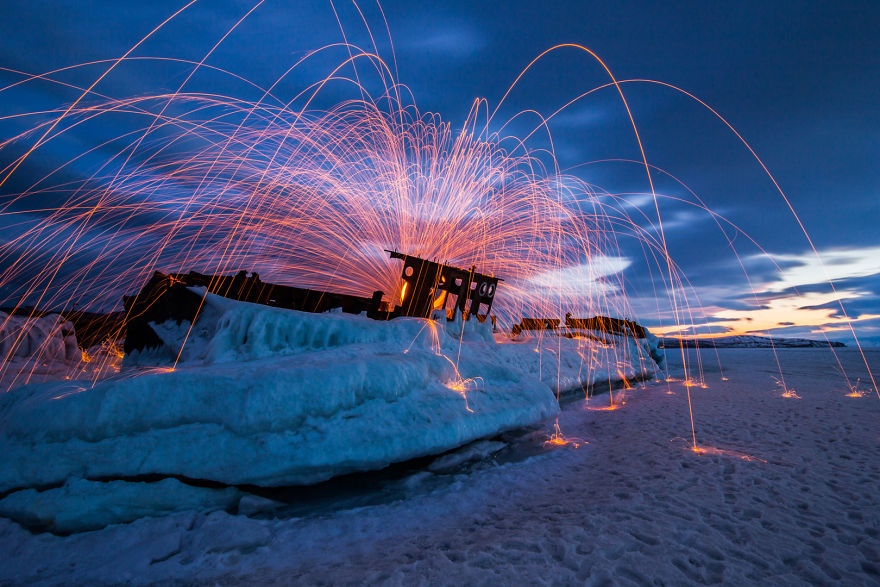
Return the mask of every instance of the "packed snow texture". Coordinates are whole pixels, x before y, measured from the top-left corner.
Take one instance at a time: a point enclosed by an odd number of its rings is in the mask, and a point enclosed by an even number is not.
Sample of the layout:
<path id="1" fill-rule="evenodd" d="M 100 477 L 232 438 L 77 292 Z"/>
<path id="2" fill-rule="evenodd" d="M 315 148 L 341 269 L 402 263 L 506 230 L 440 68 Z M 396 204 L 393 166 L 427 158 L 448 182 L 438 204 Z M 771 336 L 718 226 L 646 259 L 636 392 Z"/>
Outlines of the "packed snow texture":
<path id="1" fill-rule="evenodd" d="M 658 351 L 656 347 L 651 348 L 647 339 L 636 339 L 586 331 L 566 333 L 547 333 L 537 331 L 533 333 L 524 332 L 511 339 L 502 334 L 498 336 L 498 360 L 505 368 L 514 372 L 520 370 L 536 375 L 562 399 L 570 397 L 582 398 L 587 396 L 592 386 L 603 386 L 627 385 L 631 382 L 653 377 L 660 369 L 651 355 L 658 354 L 662 359 L 662 350 Z"/>
<path id="2" fill-rule="evenodd" d="M 484 466 L 444 473 L 413 473 L 405 493 L 382 503 L 308 515 L 286 513 L 283 507 L 249 516 L 222 511 L 178 513 L 65 537 L 31 533 L 9 520 L 0 520 L 0 582 L 89 583 L 147 583 L 266 584 L 270 583 L 499 584 L 824 584 L 877 585 L 880 554 L 880 447 L 877 442 L 880 402 L 870 387 L 864 397 L 852 397 L 828 349 L 789 350 L 778 353 L 787 384 L 802 398 L 782 397 L 774 355 L 763 350 L 727 349 L 719 352 L 723 373 L 718 368 L 714 350 L 687 352 L 692 365 L 702 360 L 707 388 L 687 387 L 680 381 L 652 383 L 626 393 L 620 410 L 588 410 L 608 403 L 607 395 L 568 405 L 560 415 L 562 432 L 580 441 L 524 460 Z M 868 377 L 857 350 L 837 352 L 853 384 Z M 688 390 L 692 401 L 697 441 L 707 452 L 691 452 Z M 880 352 L 866 353 L 875 374 L 880 368 Z M 249 499 L 244 511 L 259 509 L 260 500 Z M 545 436 L 553 432 L 553 421 L 545 423 Z M 480 446 L 488 454 L 496 454 L 493 446 Z M 681 377 L 681 364 L 669 367 Z"/>

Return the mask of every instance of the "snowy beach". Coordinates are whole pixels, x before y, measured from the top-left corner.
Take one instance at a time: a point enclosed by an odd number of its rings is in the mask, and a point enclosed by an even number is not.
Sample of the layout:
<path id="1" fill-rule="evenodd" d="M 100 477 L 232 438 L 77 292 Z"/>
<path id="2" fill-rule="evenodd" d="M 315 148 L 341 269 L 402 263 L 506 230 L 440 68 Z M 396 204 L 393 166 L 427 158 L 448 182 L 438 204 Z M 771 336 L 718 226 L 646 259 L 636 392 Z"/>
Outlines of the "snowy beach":
<path id="1" fill-rule="evenodd" d="M 853 383 L 861 377 L 864 397 L 851 397 L 830 350 L 783 350 L 778 353 L 787 387 L 800 397 L 783 397 L 773 353 L 765 349 L 726 349 L 719 351 L 723 377 L 713 350 L 701 351 L 706 387 L 690 386 L 698 445 L 707 449 L 700 455 L 689 450 L 691 431 L 686 390 L 681 381 L 658 382 L 614 396 L 622 408 L 607 411 L 608 394 L 565 405 L 558 422 L 573 444 L 545 449 L 536 438 L 534 455 L 516 459 L 487 458 L 447 468 L 427 465 L 403 478 L 389 497 L 369 503 L 318 508 L 313 514 L 287 504 L 274 509 L 253 497 L 241 514 L 185 512 L 68 536 L 32 534 L 7 519 L 0 520 L 4 551 L 0 580 L 7 583 L 117 583 L 122 582 L 289 583 L 488 584 L 492 583 L 603 584 L 761 583 L 870 585 L 880 583 L 880 441 L 876 424 L 880 419 L 880 402 L 868 385 L 858 349 L 841 349 L 836 352 Z M 680 370 L 681 356 L 668 351 L 672 375 Z M 880 350 L 867 350 L 872 369 L 880 368 Z M 553 419 L 544 422 L 542 438 L 553 432 Z M 696 350 L 687 353 L 695 365 Z"/>

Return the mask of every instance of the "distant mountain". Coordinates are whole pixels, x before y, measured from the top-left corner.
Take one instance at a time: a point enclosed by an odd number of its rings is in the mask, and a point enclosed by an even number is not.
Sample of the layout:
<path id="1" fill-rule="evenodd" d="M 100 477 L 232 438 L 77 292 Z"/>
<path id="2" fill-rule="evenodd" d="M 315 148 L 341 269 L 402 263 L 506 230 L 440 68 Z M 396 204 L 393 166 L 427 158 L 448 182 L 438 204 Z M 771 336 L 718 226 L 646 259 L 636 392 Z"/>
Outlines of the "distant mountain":
<path id="1" fill-rule="evenodd" d="M 695 339 L 662 338 L 661 345 L 665 348 L 676 348 L 682 345 L 687 348 L 697 347 L 704 348 L 810 348 L 845 347 L 845 343 L 834 341 L 824 341 L 796 338 L 776 338 L 753 335 L 740 335 L 724 337 Z"/>

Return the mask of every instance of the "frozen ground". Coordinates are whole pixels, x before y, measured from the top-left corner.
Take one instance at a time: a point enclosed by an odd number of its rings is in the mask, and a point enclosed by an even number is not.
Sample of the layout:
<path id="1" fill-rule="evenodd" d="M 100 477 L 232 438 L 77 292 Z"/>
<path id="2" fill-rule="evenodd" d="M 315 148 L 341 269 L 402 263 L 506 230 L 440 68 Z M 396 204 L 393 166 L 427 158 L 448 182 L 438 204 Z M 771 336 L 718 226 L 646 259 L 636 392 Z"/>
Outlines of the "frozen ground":
<path id="1" fill-rule="evenodd" d="M 870 391 L 862 397 L 851 397 L 827 349 L 779 351 L 787 386 L 801 398 L 783 397 L 773 355 L 764 349 L 726 349 L 719 352 L 727 381 L 714 365 L 715 351 L 702 351 L 707 388 L 691 387 L 698 442 L 708 450 L 700 455 L 687 449 L 690 428 L 685 387 L 681 382 L 659 383 L 628 392 L 620 410 L 589 410 L 608 404 L 608 395 L 566 405 L 559 419 L 565 435 L 580 442 L 545 451 L 527 435 L 519 439 L 520 458 L 506 458 L 496 443 L 484 443 L 461 457 L 410 470 L 380 499 L 356 500 L 358 492 L 369 495 L 380 482 L 376 476 L 349 477 L 338 506 L 295 507 L 249 497 L 238 508 L 251 516 L 226 513 L 180 513 L 63 537 L 47 534 L 33 535 L 12 522 L 0 519 L 0 581 L 27 583 L 270 583 L 496 584 L 501 583 L 599 584 L 828 584 L 867 585 L 880 583 L 880 400 Z M 867 379 L 856 350 L 837 351 L 852 378 Z M 880 372 L 880 351 L 868 351 L 871 367 Z M 552 420 L 544 424 L 544 436 L 552 433 Z M 673 371 L 681 359 L 670 354 Z"/>

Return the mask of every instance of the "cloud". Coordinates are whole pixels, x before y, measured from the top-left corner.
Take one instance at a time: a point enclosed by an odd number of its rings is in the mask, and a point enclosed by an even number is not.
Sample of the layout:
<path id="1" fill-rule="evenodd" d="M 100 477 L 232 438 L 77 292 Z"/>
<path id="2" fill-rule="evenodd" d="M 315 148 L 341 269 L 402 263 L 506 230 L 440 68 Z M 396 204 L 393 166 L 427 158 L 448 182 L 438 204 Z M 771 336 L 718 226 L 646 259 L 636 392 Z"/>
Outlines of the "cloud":
<path id="1" fill-rule="evenodd" d="M 858 316 L 843 316 L 836 303 L 843 300 L 860 298 L 870 295 L 866 292 L 851 290 L 840 290 L 834 293 L 811 292 L 800 295 L 785 295 L 770 299 L 761 299 L 761 307 L 742 310 L 716 309 L 710 313 L 709 320 L 716 334 L 720 331 L 730 335 L 765 333 L 780 329 L 802 328 L 811 328 L 815 331 L 848 330 L 853 323 L 879 319 L 880 315 L 874 314 L 862 314 Z M 695 325 L 682 325 L 658 329 L 659 333 L 678 333 L 694 329 Z"/>
<path id="2" fill-rule="evenodd" d="M 671 214 L 665 214 L 661 217 L 663 230 L 664 234 L 684 228 L 692 230 L 697 223 L 712 219 L 712 215 L 704 211 L 686 209 L 684 210 L 679 210 Z M 661 222 L 656 222 L 652 220 L 648 225 L 643 227 L 647 233 L 655 233 L 659 234 L 661 226 Z"/>
<path id="3" fill-rule="evenodd" d="M 585 263 L 558 269 L 549 270 L 531 277 L 528 281 L 531 286 L 537 289 L 550 289 L 555 295 L 566 296 L 588 296 L 617 290 L 616 286 L 609 283 L 604 279 L 613 275 L 619 274 L 633 263 L 629 258 L 598 255 L 591 258 Z"/>
<path id="4" fill-rule="evenodd" d="M 765 285 L 761 290 L 767 292 L 777 292 L 806 285 L 821 284 L 831 281 L 872 276 L 880 273 L 880 247 L 863 247 L 865 248 L 832 249 L 819 252 L 819 258 L 811 252 L 795 255 L 760 255 L 755 258 L 770 258 L 783 268 L 780 273 L 777 280 Z"/>
<path id="5" fill-rule="evenodd" d="M 564 110 L 551 119 L 551 124 L 563 126 L 570 128 L 580 128 L 596 126 L 607 120 L 607 116 L 602 109 L 594 107 L 582 107 L 576 110 Z"/>
<path id="6" fill-rule="evenodd" d="M 432 54 L 443 54 L 450 57 L 461 58 L 470 56 L 478 52 L 486 46 L 486 41 L 472 27 L 465 25 L 446 25 L 436 27 L 417 38 L 414 38 L 403 44 L 405 48 L 420 51 L 426 51 Z"/>
<path id="7" fill-rule="evenodd" d="M 716 287 L 698 286 L 695 292 L 703 303 L 693 307 L 693 314 L 671 326 L 667 320 L 658 333 L 672 333 L 701 332 L 703 336 L 760 333 L 806 336 L 829 332 L 848 333 L 853 327 L 860 332 L 870 330 L 880 317 L 876 307 L 876 283 L 880 275 L 880 247 L 850 247 L 821 250 L 818 256 L 811 251 L 798 254 L 760 254 L 745 259 L 754 288 L 728 286 L 727 295 Z M 828 279 L 836 283 L 836 291 L 832 291 Z M 779 267 L 768 267 L 771 261 Z"/>

